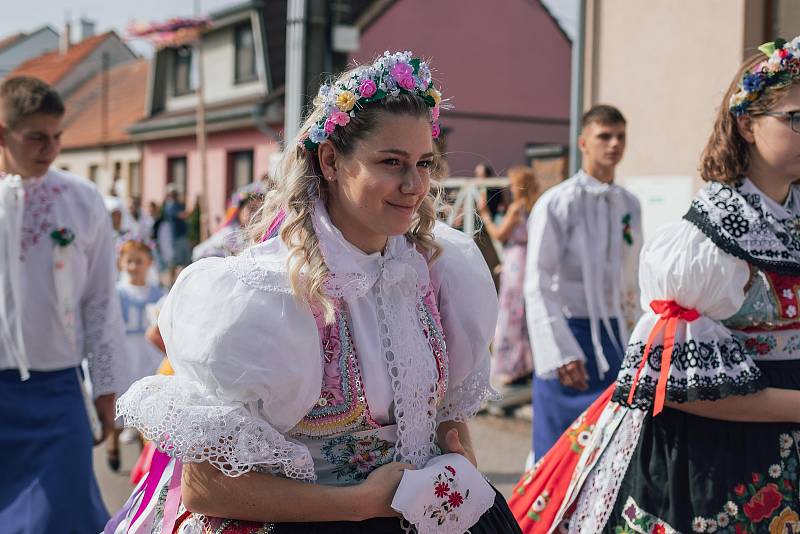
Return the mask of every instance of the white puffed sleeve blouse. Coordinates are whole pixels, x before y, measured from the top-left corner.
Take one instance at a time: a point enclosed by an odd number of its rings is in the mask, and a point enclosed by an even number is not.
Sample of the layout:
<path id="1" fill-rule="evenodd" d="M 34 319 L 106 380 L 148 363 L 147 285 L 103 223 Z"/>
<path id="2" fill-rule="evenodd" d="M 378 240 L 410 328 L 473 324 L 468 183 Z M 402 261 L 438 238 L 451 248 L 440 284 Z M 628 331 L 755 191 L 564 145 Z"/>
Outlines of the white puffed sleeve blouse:
<path id="1" fill-rule="evenodd" d="M 747 394 L 763 388 L 761 373 L 753 359 L 734 332 L 724 325 L 724 321 L 737 313 L 744 303 L 750 274 L 749 264 L 721 250 L 696 227 L 687 221 L 680 221 L 666 227 L 644 246 L 641 257 L 639 281 L 642 295 L 642 307 L 647 310 L 634 329 L 618 379 L 614 399 L 626 404 L 637 370 L 641 365 L 644 349 L 661 316 L 650 307 L 654 301 L 672 302 L 684 309 L 696 311 L 699 317 L 691 321 L 682 320 L 678 322 L 666 389 L 666 400 L 676 402 L 720 399 L 732 394 Z M 664 329 L 655 337 L 636 387 L 632 405 L 642 409 L 652 405 L 664 350 Z"/>
<path id="2" fill-rule="evenodd" d="M 298 433 L 299 424 L 322 399 L 326 353 L 311 306 L 292 295 L 286 270 L 287 248 L 277 237 L 233 257 L 204 259 L 190 266 L 180 275 L 162 310 L 159 325 L 175 375 L 148 377 L 134 384 L 118 403 L 118 413 L 179 461 L 208 461 L 232 477 L 257 468 L 293 478 L 314 480 L 319 446 Z M 444 420 L 462 420 L 475 415 L 484 400 L 495 395 L 489 384 L 489 348 L 497 314 L 496 296 L 489 271 L 474 243 L 461 233 L 438 224 L 434 234 L 444 253 L 429 267 L 425 257 L 403 236 L 391 237 L 383 254 L 365 254 L 346 241 L 328 217 L 323 204 L 315 205 L 314 226 L 331 278 L 325 293 L 346 306 L 366 399 L 377 426 L 397 426 L 396 459 L 423 465 L 435 452 L 435 424 Z M 420 302 L 433 288 L 447 347 L 447 387 L 443 398 L 437 398 L 437 366 L 420 325 Z"/>

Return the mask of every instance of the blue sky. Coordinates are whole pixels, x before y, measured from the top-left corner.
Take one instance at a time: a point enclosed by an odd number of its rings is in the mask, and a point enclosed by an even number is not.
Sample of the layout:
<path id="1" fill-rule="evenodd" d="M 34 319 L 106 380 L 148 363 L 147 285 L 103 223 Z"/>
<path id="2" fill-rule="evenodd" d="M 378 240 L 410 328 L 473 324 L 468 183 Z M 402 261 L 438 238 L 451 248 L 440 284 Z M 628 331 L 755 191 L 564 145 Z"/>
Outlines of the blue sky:
<path id="1" fill-rule="evenodd" d="M 61 33 L 65 20 L 68 16 L 73 24 L 73 41 L 79 37 L 78 20 L 82 17 L 86 17 L 96 22 L 98 33 L 113 29 L 123 37 L 125 28 L 130 20 L 145 21 L 160 21 L 175 16 L 190 16 L 194 14 L 195 0 L 70 0 L 66 2 L 62 0 L 0 0 L 0 38 L 21 31 L 28 32 L 48 24 Z M 228 6 L 239 4 L 242 0 L 200 0 L 200 12 L 206 14 Z M 147 53 L 149 46 L 141 42 L 131 42 L 132 47 L 140 53 Z"/>

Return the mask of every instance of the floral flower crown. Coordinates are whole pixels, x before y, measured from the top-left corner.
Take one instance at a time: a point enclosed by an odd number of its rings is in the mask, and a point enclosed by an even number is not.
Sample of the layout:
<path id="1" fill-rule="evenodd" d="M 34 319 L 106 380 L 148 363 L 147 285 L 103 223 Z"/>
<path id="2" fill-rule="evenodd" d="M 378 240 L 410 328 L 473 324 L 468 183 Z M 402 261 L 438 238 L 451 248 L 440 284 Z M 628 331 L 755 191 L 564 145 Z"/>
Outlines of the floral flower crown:
<path id="1" fill-rule="evenodd" d="M 387 51 L 372 64 L 357 70 L 343 82 L 321 85 L 315 103 L 323 108 L 323 117 L 310 128 L 307 136 L 302 139 L 300 145 L 313 152 L 323 142 L 340 126 L 346 126 L 355 113 L 366 105 L 376 102 L 390 95 L 411 94 L 421 97 L 432 110 L 432 136 L 437 139 L 441 131 L 438 122 L 442 94 L 434 87 L 430 69 L 427 63 L 412 55 L 410 51 L 391 53 Z"/>
<path id="2" fill-rule="evenodd" d="M 732 95 L 729 104 L 729 110 L 733 115 L 738 116 L 745 114 L 752 103 L 756 101 L 768 87 L 784 87 L 800 78 L 800 35 L 789 42 L 780 38 L 759 46 L 759 50 L 769 58 L 757 64 L 752 70 L 745 73 L 739 85 L 739 91 Z"/>
<path id="3" fill-rule="evenodd" d="M 267 191 L 267 186 L 263 180 L 258 180 L 240 188 L 231 195 L 231 206 L 240 207 L 245 203 L 251 200 L 255 200 L 262 201 Z"/>
<path id="4" fill-rule="evenodd" d="M 117 242 L 117 254 L 119 255 L 125 243 L 129 242 L 133 242 L 137 244 L 142 245 L 148 248 L 152 256 L 155 257 L 156 251 L 156 243 L 151 239 L 149 237 L 143 236 L 135 232 L 129 232 L 122 235 Z"/>

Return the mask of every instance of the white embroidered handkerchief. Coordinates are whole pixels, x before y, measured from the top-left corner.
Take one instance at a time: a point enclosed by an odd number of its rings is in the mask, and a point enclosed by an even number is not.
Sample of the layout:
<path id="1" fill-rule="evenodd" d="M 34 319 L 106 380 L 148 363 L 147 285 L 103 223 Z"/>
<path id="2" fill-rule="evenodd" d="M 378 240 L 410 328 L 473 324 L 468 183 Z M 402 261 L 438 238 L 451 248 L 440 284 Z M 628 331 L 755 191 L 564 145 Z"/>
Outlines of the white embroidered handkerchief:
<path id="1" fill-rule="evenodd" d="M 391 504 L 392 508 L 401 513 L 403 517 L 415 526 L 418 534 L 462 534 L 475 524 L 485 512 L 494 505 L 495 491 L 476 468 L 461 454 L 446 454 L 432 458 L 423 469 L 405 471 Z"/>

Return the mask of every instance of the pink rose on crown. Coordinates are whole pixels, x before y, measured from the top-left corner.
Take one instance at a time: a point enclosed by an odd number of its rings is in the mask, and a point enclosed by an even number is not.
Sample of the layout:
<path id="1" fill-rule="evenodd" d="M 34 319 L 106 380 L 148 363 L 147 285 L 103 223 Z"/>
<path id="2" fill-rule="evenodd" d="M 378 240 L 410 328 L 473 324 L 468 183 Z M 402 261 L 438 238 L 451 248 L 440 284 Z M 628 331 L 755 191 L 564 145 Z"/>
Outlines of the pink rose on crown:
<path id="1" fill-rule="evenodd" d="M 408 77 L 402 79 L 398 81 L 398 85 L 403 88 L 409 91 L 411 91 L 415 89 L 415 85 L 414 78 L 412 77 Z"/>
<path id="2" fill-rule="evenodd" d="M 400 62 L 391 67 L 390 73 L 399 86 L 407 90 L 414 90 L 415 84 L 413 77 L 413 69 L 408 63 Z"/>
<path id="3" fill-rule="evenodd" d="M 441 134 L 441 129 L 438 123 L 433 123 L 431 127 L 432 132 L 432 136 L 434 139 L 438 138 Z"/>
<path id="4" fill-rule="evenodd" d="M 328 120 L 332 122 L 335 125 L 339 126 L 343 126 L 347 125 L 350 121 L 350 114 L 339 111 L 333 111 L 330 116 Z"/>
<path id="5" fill-rule="evenodd" d="M 329 135 L 332 134 L 336 127 L 336 125 L 333 121 L 333 120 L 329 118 L 325 121 L 324 125 L 324 129 L 325 133 Z"/>
<path id="6" fill-rule="evenodd" d="M 365 79 L 360 82 L 359 88 L 359 92 L 362 97 L 368 98 L 374 95 L 377 91 L 377 87 L 374 81 L 370 79 Z"/>

